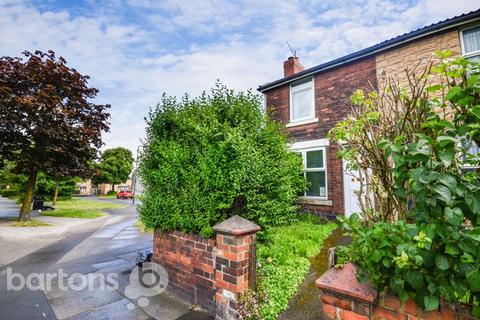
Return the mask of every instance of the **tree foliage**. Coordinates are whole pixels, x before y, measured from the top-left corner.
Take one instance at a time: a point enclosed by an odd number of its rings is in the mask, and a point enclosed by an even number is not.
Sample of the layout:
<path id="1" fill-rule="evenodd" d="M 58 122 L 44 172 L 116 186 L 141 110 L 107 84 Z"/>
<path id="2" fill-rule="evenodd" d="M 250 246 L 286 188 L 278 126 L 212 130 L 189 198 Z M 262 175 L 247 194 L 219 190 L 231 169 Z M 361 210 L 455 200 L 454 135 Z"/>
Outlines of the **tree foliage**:
<path id="1" fill-rule="evenodd" d="M 78 178 L 65 178 L 61 180 L 54 180 L 47 176 L 46 174 L 40 173 L 37 180 L 35 191 L 35 197 L 47 201 L 53 201 L 56 191 L 58 197 L 63 200 L 71 199 L 73 193 L 75 192 L 76 184 L 79 180 Z"/>
<path id="2" fill-rule="evenodd" d="M 112 191 L 115 184 L 119 184 L 128 180 L 130 174 L 132 170 L 133 160 L 132 151 L 122 147 L 116 147 L 118 148 L 107 149 L 101 154 L 101 158 L 99 162 L 93 164 L 94 172 L 92 179 L 93 184 L 96 185 L 104 183 L 112 184 Z"/>
<path id="3" fill-rule="evenodd" d="M 72 68 L 67 67 L 65 59 L 61 57 L 57 59 L 53 51 L 46 53 L 38 51 L 32 53 L 24 51 L 25 58 L 0 57 L 0 162 L 11 160 L 16 163 L 16 173 L 25 173 L 28 177 L 24 202 L 21 210 L 20 219 L 29 219 L 30 205 L 37 176 L 40 171 L 54 177 L 83 176 L 88 172 L 88 162 L 96 157 L 98 150 L 102 145 L 101 132 L 109 129 L 107 121 L 109 115 L 106 111 L 110 105 L 94 104 L 92 101 L 98 93 L 97 89 L 88 86 L 88 76 L 82 75 Z"/>
<path id="4" fill-rule="evenodd" d="M 440 300 L 455 301 L 466 297 L 480 301 L 480 179 L 477 170 L 465 169 L 465 164 L 471 167 L 480 166 L 480 155 L 467 148 L 473 141 L 478 140 L 478 125 L 480 118 L 480 76 L 475 73 L 478 69 L 478 64 L 462 58 L 447 60 L 449 53 L 439 53 L 440 63 L 430 65 L 418 73 L 408 75 L 409 87 L 405 90 L 392 88 L 391 83 L 385 93 L 399 99 L 402 105 L 413 105 L 408 113 L 404 113 L 388 132 L 399 130 L 397 135 L 382 134 L 377 132 L 370 148 L 383 158 L 389 169 L 388 179 L 392 179 L 392 191 L 386 196 L 394 198 L 402 208 L 397 220 L 392 223 L 381 221 L 361 221 L 355 216 L 344 223 L 354 239 L 352 245 L 340 251 L 342 259 L 356 262 L 364 273 L 380 289 L 387 288 L 404 300 L 410 297 L 427 310 L 437 310 Z M 356 96 L 355 101 L 364 106 L 366 115 L 373 110 L 379 110 L 377 103 L 390 99 L 375 94 L 361 99 Z M 382 128 L 382 115 L 368 119 L 368 126 Z M 351 125 L 343 126 L 348 137 L 357 122 L 349 119 Z M 357 165 L 365 165 L 365 159 L 359 159 Z M 480 310 L 477 306 L 473 312 L 479 317 Z M 389 214 L 381 212 L 379 217 Z M 427 83 L 432 78 L 434 83 Z"/>
<path id="5" fill-rule="evenodd" d="M 304 190 L 305 184 L 302 174 L 302 165 L 299 156 L 290 152 L 286 145 L 286 136 L 279 130 L 279 125 L 269 120 L 263 115 L 258 97 L 249 92 L 236 93 L 218 84 L 209 95 L 205 94 L 193 99 L 185 97 L 179 102 L 174 98 L 164 96 L 162 102 L 152 109 L 147 120 L 147 139 L 140 166 L 140 175 L 144 189 L 144 199 L 140 211 L 144 225 L 164 230 L 180 230 L 186 232 L 195 232 L 211 237 L 213 225 L 236 214 L 255 222 L 264 228 L 285 223 L 295 217 L 297 195 Z"/>

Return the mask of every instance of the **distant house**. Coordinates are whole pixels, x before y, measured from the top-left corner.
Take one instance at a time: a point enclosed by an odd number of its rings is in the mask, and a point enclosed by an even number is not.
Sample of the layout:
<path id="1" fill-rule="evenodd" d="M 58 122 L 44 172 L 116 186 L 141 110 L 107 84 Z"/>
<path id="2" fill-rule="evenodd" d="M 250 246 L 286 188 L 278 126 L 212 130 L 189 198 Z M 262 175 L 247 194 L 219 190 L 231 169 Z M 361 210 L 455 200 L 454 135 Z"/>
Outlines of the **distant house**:
<path id="1" fill-rule="evenodd" d="M 76 188 L 76 194 L 84 196 L 91 195 L 103 195 L 109 192 L 112 188 L 112 184 L 100 184 L 97 189 L 91 184 L 91 179 L 87 179 L 87 180 L 77 183 Z M 130 178 L 124 183 L 118 184 L 114 186 L 114 192 L 125 191 L 132 191 L 132 181 Z"/>
<path id="2" fill-rule="evenodd" d="M 91 179 L 87 179 L 87 180 L 79 182 L 76 185 L 76 189 L 75 194 L 80 195 L 93 195 L 94 193 L 94 191 L 91 183 Z"/>
<path id="3" fill-rule="evenodd" d="M 377 44 L 373 46 L 305 70 L 297 57 L 290 57 L 284 63 L 284 77 L 261 86 L 257 89 L 263 93 L 266 107 L 273 119 L 283 123 L 294 140 L 291 149 L 303 154 L 305 175 L 310 186 L 301 199 L 305 209 L 329 217 L 341 214 L 349 215 L 353 212 L 360 212 L 356 193 L 361 182 L 345 170 L 345 165 L 337 156 L 338 146 L 330 143 L 327 138 L 328 131 L 347 116 L 349 98 L 356 89 L 365 89 L 376 88 L 384 72 L 391 76 L 397 75 L 401 81 L 406 81 L 403 72 L 406 67 L 412 68 L 419 63 L 428 63 L 435 51 L 449 49 L 456 55 L 463 55 L 472 59 L 480 59 L 480 10 L 448 19 Z"/>

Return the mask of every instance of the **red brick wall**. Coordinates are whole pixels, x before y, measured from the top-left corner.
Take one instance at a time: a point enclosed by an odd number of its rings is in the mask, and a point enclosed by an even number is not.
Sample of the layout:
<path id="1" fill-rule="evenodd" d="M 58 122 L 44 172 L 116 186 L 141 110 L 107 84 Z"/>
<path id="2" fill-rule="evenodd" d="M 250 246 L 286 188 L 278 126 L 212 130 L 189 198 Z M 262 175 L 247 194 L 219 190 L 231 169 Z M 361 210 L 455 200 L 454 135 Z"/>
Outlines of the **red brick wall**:
<path id="1" fill-rule="evenodd" d="M 197 236 L 174 231 L 174 232 L 165 233 L 155 232 L 154 237 L 154 249 L 153 256 L 155 262 L 161 265 L 166 269 L 169 276 L 169 290 L 192 304 L 197 304 L 212 311 L 215 307 L 215 264 L 213 254 L 215 243 L 215 239 L 207 239 Z"/>
<path id="2" fill-rule="evenodd" d="M 315 97 L 315 116 L 320 120 L 316 123 L 286 128 L 290 136 L 294 141 L 301 141 L 325 138 L 330 130 L 338 122 L 344 119 L 348 113 L 349 98 L 356 89 L 370 90 L 372 86 L 377 87 L 376 77 L 375 58 L 371 57 L 360 61 L 342 66 L 336 69 L 320 73 L 314 77 Z M 329 200 L 333 201 L 333 206 L 304 205 L 306 209 L 320 213 L 343 213 L 344 207 L 342 163 L 336 156 L 338 146 L 332 146 L 327 149 L 327 174 L 329 194 Z M 271 118 L 285 124 L 289 123 L 289 84 L 265 92 L 266 106 Z"/>
<path id="3" fill-rule="evenodd" d="M 360 283 L 357 278 L 357 267 L 351 263 L 347 263 L 341 268 L 331 268 L 315 281 L 321 292 L 322 309 L 324 315 L 323 319 L 330 320 L 418 320 L 452 320 L 456 319 L 473 320 L 472 311 L 471 306 L 463 304 L 449 304 L 442 302 L 438 310 L 429 311 L 425 311 L 420 307 L 416 305 L 414 301 L 410 299 L 405 302 L 400 301 L 398 297 L 387 294 L 378 295 L 377 291 L 367 282 Z"/>
<path id="4" fill-rule="evenodd" d="M 233 231 L 228 232 L 223 229 L 217 232 L 215 239 L 206 239 L 196 235 L 186 234 L 177 231 L 169 232 L 163 232 L 155 231 L 154 236 L 153 261 L 165 268 L 169 276 L 167 290 L 189 302 L 215 314 L 218 319 L 230 320 L 237 319 L 237 295 L 255 286 L 256 250 L 256 237 L 255 232 L 260 228 L 253 224 L 246 226 L 251 229 L 239 234 L 240 224 L 251 223 L 243 219 L 238 226 L 234 224 Z M 233 217 L 223 223 L 233 220 L 237 221 Z M 252 230 L 252 225 L 258 229 Z"/>
<path id="5" fill-rule="evenodd" d="M 338 293 L 323 291 L 321 296 L 324 319 L 329 320 L 370 320 L 368 319 L 377 320 L 447 320 L 472 320 L 477 319 L 471 315 L 471 307 L 463 304 L 450 304 L 442 303 L 441 307 L 437 310 L 426 312 L 416 305 L 414 301 L 410 299 L 402 303 L 398 297 L 389 295 L 382 295 L 379 299 L 377 303 L 373 304 L 366 303 L 360 300 L 351 298 Z"/>

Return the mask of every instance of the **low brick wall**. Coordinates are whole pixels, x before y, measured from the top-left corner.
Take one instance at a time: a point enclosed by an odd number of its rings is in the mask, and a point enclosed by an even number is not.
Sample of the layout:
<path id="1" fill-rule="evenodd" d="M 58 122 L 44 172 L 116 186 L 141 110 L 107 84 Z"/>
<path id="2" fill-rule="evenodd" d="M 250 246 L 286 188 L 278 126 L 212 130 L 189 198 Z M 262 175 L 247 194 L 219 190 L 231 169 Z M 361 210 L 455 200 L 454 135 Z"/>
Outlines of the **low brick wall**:
<path id="1" fill-rule="evenodd" d="M 217 242 L 213 239 L 206 239 L 195 235 L 185 234 L 177 231 L 166 233 L 162 233 L 157 231 L 154 235 L 154 261 L 162 266 L 166 269 L 169 276 L 169 285 L 167 289 L 174 294 L 193 304 L 198 305 L 206 309 L 211 310 L 215 310 L 215 295 L 216 291 L 215 282 L 215 264 L 214 249 Z"/>
<path id="2" fill-rule="evenodd" d="M 439 310 L 426 312 L 416 305 L 414 301 L 410 299 L 405 302 L 400 301 L 398 297 L 386 294 L 378 295 L 376 291 L 369 285 L 365 283 L 359 283 L 356 277 L 356 267 L 348 262 L 342 269 L 330 269 L 317 280 L 317 286 L 321 292 L 320 296 L 324 315 L 324 319 L 334 320 L 367 320 L 371 319 L 378 320 L 414 320 L 418 319 L 439 320 L 468 320 L 479 319 L 471 316 L 471 307 L 464 304 L 450 304 L 442 303 Z"/>
<path id="3" fill-rule="evenodd" d="M 169 282 L 167 290 L 189 302 L 213 313 L 220 319 L 235 319 L 237 314 L 237 295 L 255 286 L 256 254 L 256 232 L 261 229 L 254 224 L 238 216 L 235 216 L 215 226 L 216 235 L 215 239 L 206 239 L 196 235 L 182 233 L 177 231 L 169 232 L 163 232 L 155 231 L 154 237 L 153 261 L 165 268 L 169 276 Z"/>

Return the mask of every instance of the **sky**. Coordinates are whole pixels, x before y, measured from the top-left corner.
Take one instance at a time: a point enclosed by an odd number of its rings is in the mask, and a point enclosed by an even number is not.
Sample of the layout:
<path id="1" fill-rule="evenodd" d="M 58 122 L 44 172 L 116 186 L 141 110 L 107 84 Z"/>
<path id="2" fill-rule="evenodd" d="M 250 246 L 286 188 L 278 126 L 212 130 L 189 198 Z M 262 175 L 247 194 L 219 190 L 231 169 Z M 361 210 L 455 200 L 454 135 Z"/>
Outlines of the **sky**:
<path id="1" fill-rule="evenodd" d="M 100 90 L 96 102 L 111 104 L 110 132 L 104 134 L 105 149 L 120 146 L 129 148 L 135 154 L 145 130 L 145 117 L 149 109 L 159 102 L 163 93 L 180 97 L 185 93 L 195 96 L 212 87 L 217 79 L 235 90 L 257 89 L 258 85 L 283 77 L 283 62 L 291 53 L 285 42 L 289 42 L 306 68 L 328 61 L 429 24 L 480 8 L 477 0 L 433 0 L 407 1 L 373 0 L 368 1 L 350 0 L 287 1 L 281 0 L 245 0 L 233 1 L 193 0 L 172 1 L 134 0 L 0 0 L 0 56 L 19 56 L 23 50 L 51 50 L 65 58 L 70 66 L 91 77 L 90 85 Z"/>

